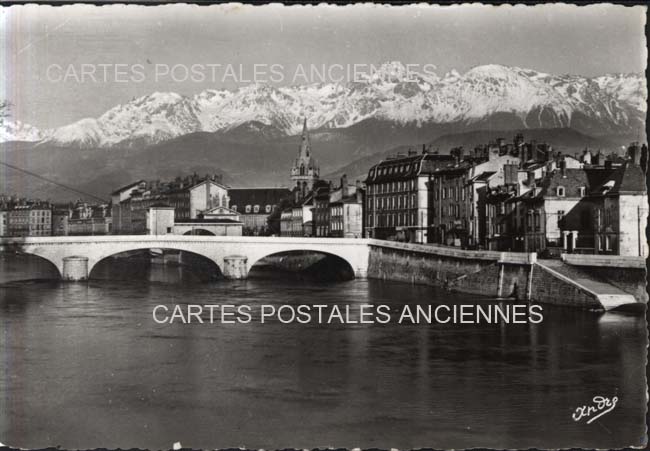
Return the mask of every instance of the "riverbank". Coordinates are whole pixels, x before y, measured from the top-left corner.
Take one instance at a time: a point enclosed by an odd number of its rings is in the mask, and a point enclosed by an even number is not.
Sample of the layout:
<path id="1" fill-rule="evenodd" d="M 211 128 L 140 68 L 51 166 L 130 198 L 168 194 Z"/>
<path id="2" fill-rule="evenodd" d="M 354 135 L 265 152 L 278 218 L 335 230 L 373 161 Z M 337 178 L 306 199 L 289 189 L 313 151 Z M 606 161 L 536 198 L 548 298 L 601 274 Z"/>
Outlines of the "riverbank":
<path id="1" fill-rule="evenodd" d="M 536 253 L 519 253 L 488 251 L 471 251 L 432 245 L 423 245 L 374 240 L 369 240 L 370 248 L 368 270 L 368 277 L 379 279 L 437 286 L 462 293 L 487 295 L 495 297 L 598 310 L 609 310 L 637 304 L 647 304 L 645 261 L 641 259 L 615 256 L 572 255 L 564 256 L 562 260 L 538 260 Z"/>

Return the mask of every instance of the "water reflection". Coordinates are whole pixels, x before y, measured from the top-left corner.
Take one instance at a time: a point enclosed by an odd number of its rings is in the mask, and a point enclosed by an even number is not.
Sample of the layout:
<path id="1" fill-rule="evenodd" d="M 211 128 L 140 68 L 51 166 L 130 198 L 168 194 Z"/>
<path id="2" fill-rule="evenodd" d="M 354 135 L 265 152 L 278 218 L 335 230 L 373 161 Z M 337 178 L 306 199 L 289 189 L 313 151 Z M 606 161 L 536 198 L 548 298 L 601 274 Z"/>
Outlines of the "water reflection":
<path id="1" fill-rule="evenodd" d="M 123 267 L 102 269 L 88 284 L 47 282 L 5 283 L 0 289 L 0 322 L 5 333 L 0 355 L 4 370 L 0 374 L 0 433 L 3 443 L 26 447 L 61 445 L 68 448 L 127 447 L 168 448 L 175 440 L 196 448 L 240 446 L 259 448 L 346 446 L 351 447 L 444 448 L 611 447 L 638 444 L 645 431 L 645 318 L 641 315 L 591 312 L 545 307 L 542 324 L 478 325 L 316 324 L 227 324 L 157 325 L 151 318 L 156 304 L 227 303 L 236 305 L 283 304 L 388 304 L 395 310 L 406 304 L 495 302 L 485 298 L 453 294 L 430 287 L 362 280 L 329 283 L 275 276 L 239 281 L 202 282 L 183 268 L 151 265 L 125 271 Z M 620 397 L 616 409 L 592 424 L 576 423 L 570 418 L 574 409 L 599 395 Z M 36 267 L 0 259 L 0 274 L 26 278 Z M 122 281 L 107 280 L 119 275 Z"/>

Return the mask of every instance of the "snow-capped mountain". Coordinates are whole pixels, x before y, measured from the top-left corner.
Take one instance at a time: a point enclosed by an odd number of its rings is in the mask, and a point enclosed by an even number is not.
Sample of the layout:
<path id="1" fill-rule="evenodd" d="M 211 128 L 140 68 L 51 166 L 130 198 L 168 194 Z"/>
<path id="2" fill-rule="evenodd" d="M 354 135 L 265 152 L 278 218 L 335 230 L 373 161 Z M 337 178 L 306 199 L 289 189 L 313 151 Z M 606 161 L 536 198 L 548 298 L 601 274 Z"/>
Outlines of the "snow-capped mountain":
<path id="1" fill-rule="evenodd" d="M 214 132 L 227 131 L 248 123 L 256 123 L 289 135 L 300 133 L 303 117 L 307 117 L 310 128 L 345 128 L 368 119 L 376 119 L 397 124 L 459 124 L 465 126 L 485 122 L 496 116 L 505 118 L 512 123 L 512 128 L 538 128 L 571 127 L 588 134 L 621 133 L 643 128 L 647 101 L 646 78 L 637 74 L 615 74 L 592 78 L 570 75 L 553 75 L 531 70 L 492 64 L 475 67 L 463 74 L 452 71 L 441 77 L 431 73 L 411 75 L 410 80 L 405 80 L 406 67 L 397 62 L 383 64 L 378 71 L 360 80 L 344 84 L 326 83 L 287 87 L 254 84 L 235 90 L 206 90 L 190 97 L 172 93 L 155 93 L 112 108 L 98 118 L 88 118 L 57 129 L 40 133 L 34 130 L 21 136 L 59 145 L 86 147 L 126 146 L 156 143 L 197 131 Z M 0 128 L 0 139 L 7 140 L 16 135 Z"/>
<path id="2" fill-rule="evenodd" d="M 11 114 L 11 106 L 9 102 L 5 101 L 0 101 L 0 142 L 17 141 L 24 141 L 31 142 L 43 140 L 44 136 L 37 128 L 32 126 L 10 118 Z"/>
<path id="3" fill-rule="evenodd" d="M 25 141 L 29 142 L 40 141 L 46 137 L 37 128 L 19 121 L 3 120 L 5 121 L 0 120 L 0 142 L 19 141 Z"/>

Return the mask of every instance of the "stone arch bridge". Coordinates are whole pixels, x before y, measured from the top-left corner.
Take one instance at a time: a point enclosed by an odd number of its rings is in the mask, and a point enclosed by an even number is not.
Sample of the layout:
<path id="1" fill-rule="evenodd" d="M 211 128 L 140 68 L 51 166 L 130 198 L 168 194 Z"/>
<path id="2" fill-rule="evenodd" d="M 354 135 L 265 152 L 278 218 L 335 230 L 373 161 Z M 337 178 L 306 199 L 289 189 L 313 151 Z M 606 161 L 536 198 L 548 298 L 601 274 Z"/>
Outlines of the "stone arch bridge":
<path id="1" fill-rule="evenodd" d="M 348 263 L 357 277 L 367 277 L 369 254 L 368 240 L 362 239 L 327 238 L 259 237 L 233 236 L 141 235 L 128 236 L 124 235 L 108 235 L 106 236 L 75 236 L 8 238 L 0 239 L 0 251 L 12 251 L 39 256 L 53 263 L 64 280 L 83 280 L 88 278 L 94 266 L 104 259 L 123 252 L 150 249 L 159 249 L 185 251 L 205 257 L 214 262 L 221 270 L 225 277 L 235 279 L 246 278 L 251 267 L 262 258 L 275 254 L 292 251 L 312 251 L 336 256 Z"/>

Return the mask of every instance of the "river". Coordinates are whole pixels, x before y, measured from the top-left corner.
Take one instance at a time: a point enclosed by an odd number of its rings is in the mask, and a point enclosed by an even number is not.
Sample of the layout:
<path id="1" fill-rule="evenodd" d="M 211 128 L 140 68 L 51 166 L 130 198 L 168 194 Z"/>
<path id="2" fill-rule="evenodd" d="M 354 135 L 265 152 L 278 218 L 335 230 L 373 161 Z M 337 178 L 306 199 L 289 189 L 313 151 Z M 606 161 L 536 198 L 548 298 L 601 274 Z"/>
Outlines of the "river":
<path id="1" fill-rule="evenodd" d="M 453 325 L 358 324 L 214 324 L 156 324 L 151 313 L 157 304 L 362 304 L 389 304 L 396 309 L 405 304 L 497 302 L 488 298 L 449 293 L 433 287 L 369 280 L 323 282 L 264 272 L 245 281 L 204 281 L 185 268 L 116 261 L 94 274 L 89 283 L 61 283 L 51 279 L 57 273 L 40 259 L 4 254 L 0 258 L 0 365 L 0 442 L 18 447 L 133 448 L 169 449 L 174 441 L 193 448 L 371 447 L 408 449 L 421 447 L 448 448 L 486 447 L 490 448 L 567 447 L 609 448 L 640 444 L 645 432 L 645 374 L 646 328 L 643 314 L 590 312 L 544 306 L 544 321 L 539 324 Z M 619 398 L 615 409 L 590 424 L 571 418 L 576 408 L 590 403 L 595 395 Z"/>

